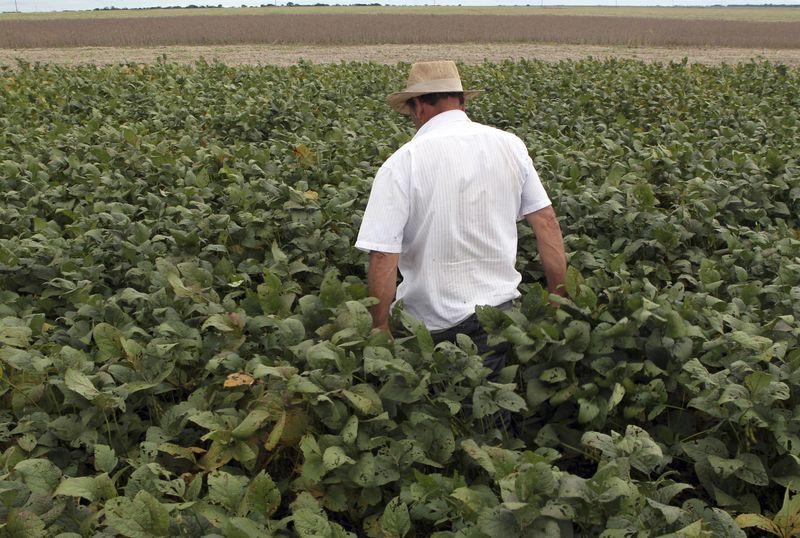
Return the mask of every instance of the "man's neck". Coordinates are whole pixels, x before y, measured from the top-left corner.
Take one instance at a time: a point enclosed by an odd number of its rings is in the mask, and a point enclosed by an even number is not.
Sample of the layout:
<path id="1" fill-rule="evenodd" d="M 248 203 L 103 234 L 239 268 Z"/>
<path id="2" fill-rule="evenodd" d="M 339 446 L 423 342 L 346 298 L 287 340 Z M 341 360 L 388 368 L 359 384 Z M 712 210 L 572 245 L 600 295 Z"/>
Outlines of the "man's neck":
<path id="1" fill-rule="evenodd" d="M 464 105 L 451 103 L 446 101 L 441 101 L 435 106 L 429 108 L 430 112 L 425 114 L 422 119 L 423 121 L 416 126 L 417 132 L 420 129 L 433 118 L 445 112 L 448 112 L 456 110 L 465 111 Z"/>

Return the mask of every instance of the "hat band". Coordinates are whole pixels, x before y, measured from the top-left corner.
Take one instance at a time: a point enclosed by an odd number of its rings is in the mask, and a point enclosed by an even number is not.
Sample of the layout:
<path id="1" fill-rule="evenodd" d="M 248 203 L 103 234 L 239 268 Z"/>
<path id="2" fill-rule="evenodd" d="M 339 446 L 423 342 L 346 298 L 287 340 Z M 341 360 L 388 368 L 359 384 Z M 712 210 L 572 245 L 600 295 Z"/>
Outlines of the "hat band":
<path id="1" fill-rule="evenodd" d="M 448 79 L 437 79 L 420 82 L 409 87 L 402 93 L 429 93 L 452 92 L 462 92 L 463 90 L 462 84 L 460 78 L 450 78 Z"/>

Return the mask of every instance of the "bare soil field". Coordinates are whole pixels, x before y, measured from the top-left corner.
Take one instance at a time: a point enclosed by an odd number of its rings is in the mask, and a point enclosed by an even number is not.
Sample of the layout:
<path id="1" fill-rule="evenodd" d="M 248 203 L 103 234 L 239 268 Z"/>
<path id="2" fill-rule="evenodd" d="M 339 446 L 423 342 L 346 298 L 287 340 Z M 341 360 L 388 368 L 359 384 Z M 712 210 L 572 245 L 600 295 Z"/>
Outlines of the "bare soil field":
<path id="1" fill-rule="evenodd" d="M 148 17 L 241 15 L 338 13 L 353 14 L 411 14 L 434 15 L 569 15 L 627 17 L 668 18 L 690 20 L 726 20 L 776 22 L 800 21 L 800 8 L 765 6 L 756 7 L 718 6 L 696 7 L 668 7 L 602 6 L 489 6 L 477 7 L 453 6 L 328 6 L 259 7 L 158 9 L 121 9 L 89 11 L 70 11 L 27 13 L 0 13 L 0 20 L 84 19 L 89 18 L 133 18 Z"/>
<path id="2" fill-rule="evenodd" d="M 187 46 L 154 47 L 142 48 L 102 47 L 19 49 L 0 49 L 0 64 L 12 66 L 19 60 L 31 63 L 48 63 L 68 65 L 88 64 L 151 63 L 162 60 L 190 64 L 202 59 L 209 62 L 217 61 L 230 65 L 291 65 L 303 60 L 318 63 L 337 63 L 345 61 L 373 62 L 390 64 L 446 58 L 450 58 L 469 64 L 476 64 L 487 60 L 496 62 L 511 59 L 533 59 L 551 62 L 588 58 L 613 58 L 634 59 L 650 62 L 678 62 L 685 58 L 691 63 L 711 64 L 748 62 L 752 60 L 766 60 L 791 66 L 800 66 L 800 49 L 777 50 L 773 49 L 662 47 L 633 47 L 585 45 L 482 43 L 470 43 L 454 45 L 407 45 L 390 44 L 363 46 L 307 46 L 283 45 Z"/>
<path id="3" fill-rule="evenodd" d="M 503 15 L 458 15 L 438 16 L 419 14 L 378 14 L 311 13 L 240 16 L 236 15 L 38 20 L 0 20 L 0 48 L 107 47 L 151 47 L 175 45 L 298 44 L 325 45 L 423 44 L 436 43 L 553 43 L 655 47 L 712 47 L 800 49 L 800 21 L 774 22 L 716 20 L 688 20 L 668 18 L 528 15 L 511 17 Z"/>

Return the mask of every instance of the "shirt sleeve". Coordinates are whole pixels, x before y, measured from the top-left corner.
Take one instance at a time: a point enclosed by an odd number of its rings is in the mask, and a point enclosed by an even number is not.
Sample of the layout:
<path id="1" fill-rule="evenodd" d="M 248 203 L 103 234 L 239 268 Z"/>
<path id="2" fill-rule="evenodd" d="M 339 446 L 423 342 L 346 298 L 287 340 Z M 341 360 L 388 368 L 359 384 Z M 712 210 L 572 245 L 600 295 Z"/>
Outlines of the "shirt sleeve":
<path id="1" fill-rule="evenodd" d="M 390 253 L 400 253 L 402 249 L 403 233 L 409 214 L 408 178 L 400 172 L 399 163 L 387 161 L 379 170 L 375 177 L 355 245 L 358 249 L 366 251 L 376 251 Z"/>
<path id="2" fill-rule="evenodd" d="M 517 148 L 517 153 L 523 176 L 523 183 L 521 193 L 521 199 L 520 212 L 517 219 L 522 219 L 527 215 L 549 206 L 552 204 L 542 184 L 538 174 L 535 169 L 531 158 L 523 142 L 520 139 Z"/>

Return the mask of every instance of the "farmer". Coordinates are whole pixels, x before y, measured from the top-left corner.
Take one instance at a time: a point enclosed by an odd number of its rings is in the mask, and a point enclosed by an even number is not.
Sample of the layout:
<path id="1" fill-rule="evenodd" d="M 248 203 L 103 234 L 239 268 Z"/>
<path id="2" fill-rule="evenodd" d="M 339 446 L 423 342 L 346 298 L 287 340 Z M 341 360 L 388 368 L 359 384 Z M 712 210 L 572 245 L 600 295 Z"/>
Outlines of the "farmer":
<path id="1" fill-rule="evenodd" d="M 465 113 L 465 101 L 483 92 L 463 90 L 457 66 L 451 61 L 413 63 L 405 90 L 389 95 L 387 101 L 395 111 L 410 116 L 417 130 L 413 139 L 394 153 L 380 168 L 374 180 L 355 247 L 369 252 L 368 293 L 380 301 L 372 310 L 373 328 L 387 331 L 392 299 L 403 300 L 405 310 L 426 324 L 436 341 L 453 341 L 459 332 L 471 337 L 482 354 L 493 351 L 484 361 L 494 379 L 505 364 L 504 350 L 491 350 L 486 346 L 486 336 L 475 315 L 475 306 L 486 305 L 507 309 L 519 294 L 520 273 L 514 268 L 517 254 L 517 220 L 526 219 L 533 229 L 550 293 L 562 294 L 567 263 L 559 223 L 523 142 L 515 135 L 471 121 Z M 404 281 L 396 286 L 398 266 Z"/>

